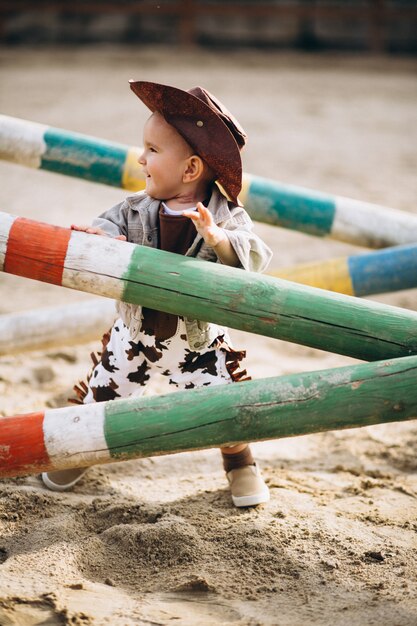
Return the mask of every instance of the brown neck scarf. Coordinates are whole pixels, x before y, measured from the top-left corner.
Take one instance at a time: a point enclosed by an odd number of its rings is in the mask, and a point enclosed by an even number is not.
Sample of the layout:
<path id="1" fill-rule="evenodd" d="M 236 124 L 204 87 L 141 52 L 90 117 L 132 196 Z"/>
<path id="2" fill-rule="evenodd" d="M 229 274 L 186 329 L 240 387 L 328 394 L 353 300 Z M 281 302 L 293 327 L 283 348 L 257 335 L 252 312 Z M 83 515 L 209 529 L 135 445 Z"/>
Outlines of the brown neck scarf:
<path id="1" fill-rule="evenodd" d="M 196 229 L 191 219 L 181 215 L 178 216 L 165 214 L 161 203 L 159 214 L 159 243 L 158 248 L 173 253 L 185 255 L 195 238 L 196 234 Z M 148 334 L 154 334 L 158 340 L 164 340 L 169 338 L 175 334 L 177 328 L 178 316 L 173 314 L 163 312 L 143 307 L 142 311 L 143 317 L 142 330 Z"/>

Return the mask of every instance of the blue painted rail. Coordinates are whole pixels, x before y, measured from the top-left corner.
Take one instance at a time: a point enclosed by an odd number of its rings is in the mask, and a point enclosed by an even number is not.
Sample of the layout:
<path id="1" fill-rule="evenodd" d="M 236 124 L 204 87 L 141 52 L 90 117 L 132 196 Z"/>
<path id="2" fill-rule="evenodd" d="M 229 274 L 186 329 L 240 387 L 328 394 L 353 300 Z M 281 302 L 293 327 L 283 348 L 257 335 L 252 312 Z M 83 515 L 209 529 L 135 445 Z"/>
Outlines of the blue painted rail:
<path id="1" fill-rule="evenodd" d="M 393 292 L 417 287 L 417 244 L 394 247 L 358 255 L 315 262 L 288 268 L 281 268 L 267 271 L 270 275 L 306 285 L 359 297 L 363 296 Z"/>

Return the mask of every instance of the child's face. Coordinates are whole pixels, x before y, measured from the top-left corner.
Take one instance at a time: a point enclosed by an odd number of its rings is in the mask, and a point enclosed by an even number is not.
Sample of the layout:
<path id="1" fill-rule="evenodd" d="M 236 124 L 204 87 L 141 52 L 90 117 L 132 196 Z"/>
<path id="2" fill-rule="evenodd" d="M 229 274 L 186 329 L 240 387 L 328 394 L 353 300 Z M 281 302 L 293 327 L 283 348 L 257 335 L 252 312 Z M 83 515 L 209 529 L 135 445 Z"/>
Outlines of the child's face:
<path id="1" fill-rule="evenodd" d="M 144 149 L 138 160 L 146 176 L 146 190 L 149 195 L 160 200 L 169 200 L 180 196 L 185 190 L 183 179 L 184 174 L 187 169 L 189 157 L 193 155 L 192 149 L 176 130 L 158 113 L 154 113 L 147 121 L 144 127 L 143 145 Z"/>

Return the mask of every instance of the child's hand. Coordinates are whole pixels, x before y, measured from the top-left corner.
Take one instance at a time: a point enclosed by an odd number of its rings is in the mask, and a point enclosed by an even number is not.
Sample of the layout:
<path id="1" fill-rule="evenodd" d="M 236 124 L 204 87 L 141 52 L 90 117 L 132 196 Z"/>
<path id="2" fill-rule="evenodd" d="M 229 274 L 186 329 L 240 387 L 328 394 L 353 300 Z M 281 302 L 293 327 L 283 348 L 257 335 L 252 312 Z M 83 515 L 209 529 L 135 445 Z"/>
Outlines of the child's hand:
<path id="1" fill-rule="evenodd" d="M 74 230 L 102 236 L 109 236 L 105 231 L 99 228 L 83 225 L 79 225 L 71 224 L 71 229 Z M 126 236 L 122 235 L 120 235 L 116 237 L 113 237 L 118 240 L 126 241 Z"/>
<path id="2" fill-rule="evenodd" d="M 238 266 L 240 262 L 224 230 L 216 225 L 210 212 L 200 201 L 197 205 L 197 211 L 188 210 L 183 212 L 184 215 L 192 220 L 198 232 L 203 238 L 206 243 L 214 249 L 221 262 L 231 266 Z"/>
<path id="3" fill-rule="evenodd" d="M 197 205 L 197 211 L 189 210 L 183 211 L 184 216 L 191 218 L 198 232 L 209 246 L 214 247 L 227 240 L 227 236 L 222 229 L 215 224 L 211 213 L 200 201 Z"/>

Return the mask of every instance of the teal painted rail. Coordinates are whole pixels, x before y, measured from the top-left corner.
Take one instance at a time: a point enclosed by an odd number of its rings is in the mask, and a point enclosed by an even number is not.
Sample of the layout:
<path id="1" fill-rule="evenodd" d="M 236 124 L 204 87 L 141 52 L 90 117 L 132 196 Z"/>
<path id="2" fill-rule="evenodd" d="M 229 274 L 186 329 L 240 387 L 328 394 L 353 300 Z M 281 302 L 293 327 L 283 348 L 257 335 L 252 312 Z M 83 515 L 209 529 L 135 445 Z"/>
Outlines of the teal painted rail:
<path id="1" fill-rule="evenodd" d="M 245 173 L 241 198 L 252 219 L 322 237 L 327 237 L 371 248 L 379 248 L 417 242 L 417 216 L 385 207 L 284 184 Z M 7 116 L 0 116 L 0 158 L 24 165 L 136 191 L 144 187 L 144 179 L 137 161 L 140 149 Z"/>

